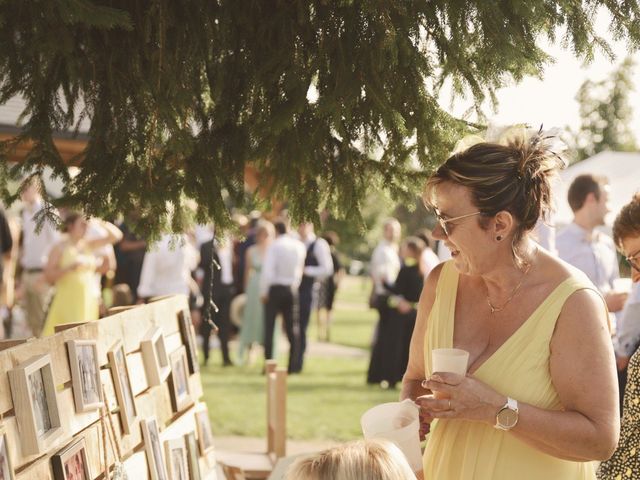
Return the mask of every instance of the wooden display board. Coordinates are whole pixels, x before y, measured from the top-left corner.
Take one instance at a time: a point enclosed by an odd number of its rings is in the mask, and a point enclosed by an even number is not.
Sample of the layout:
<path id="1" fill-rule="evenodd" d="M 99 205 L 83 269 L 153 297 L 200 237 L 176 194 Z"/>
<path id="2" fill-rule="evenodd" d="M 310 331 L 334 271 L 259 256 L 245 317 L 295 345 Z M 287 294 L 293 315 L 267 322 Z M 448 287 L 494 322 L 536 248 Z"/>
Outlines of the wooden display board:
<path id="1" fill-rule="evenodd" d="M 179 313 L 188 308 L 186 296 L 174 296 L 126 310 L 93 322 L 61 326 L 54 336 L 21 342 L 6 343 L 0 347 L 0 427 L 5 432 L 6 445 L 16 480 L 61 480 L 54 476 L 51 458 L 74 443 L 83 439 L 89 470 L 93 479 L 104 478 L 104 459 L 103 430 L 99 410 L 80 412 L 76 410 L 67 344 L 71 340 L 96 340 L 98 359 L 106 403 L 129 479 L 144 480 L 150 476 L 140 424 L 142 420 L 155 417 L 159 426 L 162 449 L 168 440 L 181 439 L 193 432 L 198 435 L 194 413 L 204 408 L 201 399 L 203 394 L 199 371 L 192 374 L 184 359 L 190 401 L 176 409 L 170 378 L 165 378 L 158 385 L 149 386 L 159 380 L 148 381 L 140 345 L 150 330 L 162 332 L 167 356 L 189 348 L 185 343 L 179 322 Z M 45 355 L 51 362 L 51 373 L 56 391 L 61 431 L 40 445 L 40 452 L 29 454 L 21 437 L 26 428 L 18 424 L 9 380 L 10 372 L 34 358 Z M 136 415 L 128 428 L 123 428 L 114 382 L 119 380 L 114 378 L 107 354 L 119 341 L 123 346 L 130 377 Z M 198 457 L 202 479 L 217 480 L 214 451 L 208 451 Z M 108 464 L 112 467 L 115 460 L 112 450 L 107 447 Z M 25 398 L 25 392 L 19 392 L 18 398 Z"/>

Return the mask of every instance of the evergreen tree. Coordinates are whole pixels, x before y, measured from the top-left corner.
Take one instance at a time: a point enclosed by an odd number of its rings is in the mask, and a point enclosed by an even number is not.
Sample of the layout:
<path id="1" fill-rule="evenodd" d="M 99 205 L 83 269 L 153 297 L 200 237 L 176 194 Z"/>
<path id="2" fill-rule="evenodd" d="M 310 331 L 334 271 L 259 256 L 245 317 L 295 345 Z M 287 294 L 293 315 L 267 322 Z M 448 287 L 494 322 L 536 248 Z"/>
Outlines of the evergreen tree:
<path id="1" fill-rule="evenodd" d="M 317 219 L 318 206 L 362 224 L 361 201 L 372 188 L 387 188 L 393 198 L 411 202 L 427 170 L 446 157 L 455 141 L 474 126 L 451 116 L 437 103 L 438 89 L 449 79 L 456 95 L 470 95 L 477 107 L 506 81 L 540 73 L 549 58 L 536 42 L 542 35 L 554 40 L 557 31 L 565 31 L 563 41 L 581 57 L 590 58 L 596 48 L 608 48 L 592 27 L 599 6 L 611 12 L 613 36 L 627 39 L 631 47 L 640 44 L 640 8 L 636 2 L 592 0 L 517 0 L 506 2 L 477 0 L 6 0 L 0 1 L 0 104 L 19 94 L 27 101 L 21 133 L 12 141 L 3 143 L 0 186 L 26 174 L 40 175 L 45 164 L 68 181 L 64 196 L 57 204 L 82 207 L 90 214 L 109 217 L 134 209 L 140 212 L 140 229 L 157 232 L 159 228 L 184 229 L 186 205 L 193 198 L 197 203 L 197 221 L 215 220 L 222 228 L 229 223 L 225 200 L 237 204 L 242 200 L 244 166 L 253 164 L 268 178 L 271 195 L 287 201 L 293 218 Z M 55 132 L 73 130 L 83 117 L 91 120 L 88 145 L 83 153 L 81 173 L 71 180 L 51 137 Z M 33 149 L 21 165 L 7 166 L 6 157 L 18 142 L 31 142 Z M 10 202 L 16 193 L 4 188 L 4 199 Z"/>
<path id="2" fill-rule="evenodd" d="M 577 157 L 579 161 L 606 150 L 615 151 L 637 151 L 637 145 L 630 124 L 634 115 L 629 103 L 629 96 L 634 90 L 634 85 L 632 77 L 635 64 L 631 57 L 627 57 L 615 71 L 606 78 L 597 82 L 588 80 L 583 83 L 578 91 L 576 98 L 580 105 L 581 126 L 575 137 Z"/>

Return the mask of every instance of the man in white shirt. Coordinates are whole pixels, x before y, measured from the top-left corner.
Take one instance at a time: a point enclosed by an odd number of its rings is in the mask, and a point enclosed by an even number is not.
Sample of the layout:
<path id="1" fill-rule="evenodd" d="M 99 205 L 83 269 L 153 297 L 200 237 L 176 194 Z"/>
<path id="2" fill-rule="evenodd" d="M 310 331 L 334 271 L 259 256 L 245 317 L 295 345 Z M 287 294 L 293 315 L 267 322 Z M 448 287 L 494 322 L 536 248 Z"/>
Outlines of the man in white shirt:
<path id="1" fill-rule="evenodd" d="M 290 344 L 288 371 L 292 373 L 299 371 L 296 364 L 299 358 L 300 338 L 299 321 L 293 306 L 297 303 L 298 289 L 302 278 L 306 251 L 303 243 L 287 234 L 287 227 L 284 222 L 279 221 L 274 224 L 277 237 L 266 250 L 260 280 L 260 293 L 262 301 L 265 305 L 265 331 L 264 335 L 265 359 L 273 359 L 273 336 L 277 314 L 282 313 L 285 330 Z"/>
<path id="2" fill-rule="evenodd" d="M 431 231 L 427 229 L 420 229 L 415 235 L 425 243 L 425 247 L 420 257 L 420 270 L 424 277 L 426 279 L 431 271 L 441 262 L 437 255 L 431 248 L 434 243 L 433 238 L 431 235 Z"/>
<path id="3" fill-rule="evenodd" d="M 39 232 L 37 230 L 36 214 L 43 208 L 43 203 L 36 183 L 34 179 L 21 191 L 21 200 L 25 204 L 21 214 L 22 220 L 22 245 L 20 257 L 20 263 L 22 271 L 21 280 L 23 295 L 23 306 L 28 324 L 34 336 L 40 337 L 44 323 L 46 309 L 52 293 L 52 288 L 44 278 L 43 269 L 46 263 L 50 249 L 58 242 L 60 236 L 55 226 L 52 222 L 45 220 Z"/>
<path id="4" fill-rule="evenodd" d="M 608 206 L 609 186 L 606 178 L 587 174 L 578 176 L 572 183 L 568 191 L 568 202 L 574 214 L 574 221 L 558 233 L 556 239 L 556 247 L 560 258 L 576 267 L 585 273 L 602 294 L 610 312 L 619 312 L 623 307 L 628 294 L 614 291 L 614 280 L 619 278 L 619 271 L 617 255 L 613 240 L 605 234 L 594 229 L 605 224 L 605 216 L 610 211 Z"/>
<path id="5" fill-rule="evenodd" d="M 158 296 L 181 294 L 189 296 L 191 292 L 191 272 L 198 266 L 199 254 L 186 235 L 178 235 L 164 234 L 157 243 L 152 246 L 144 257 L 138 290 L 138 299 L 147 299 Z"/>
<path id="6" fill-rule="evenodd" d="M 370 271 L 374 286 L 374 293 L 378 296 L 385 295 L 386 291 L 384 285 L 385 282 L 390 284 L 394 283 L 401 266 L 400 259 L 398 251 L 399 249 L 398 243 L 400 238 L 401 228 L 400 223 L 394 218 L 389 218 L 384 222 L 383 231 L 383 238 L 376 247 L 373 252 L 370 264 Z"/>
<path id="7" fill-rule="evenodd" d="M 314 286 L 320 281 L 332 275 L 334 270 L 330 247 L 326 241 L 322 238 L 317 237 L 314 232 L 314 227 L 312 223 L 304 222 L 299 225 L 298 232 L 300 239 L 304 244 L 306 249 L 304 272 L 299 289 L 300 346 L 299 354 L 294 371 L 298 372 L 302 370 L 306 348 L 306 333 L 310 318 L 312 306 Z"/>

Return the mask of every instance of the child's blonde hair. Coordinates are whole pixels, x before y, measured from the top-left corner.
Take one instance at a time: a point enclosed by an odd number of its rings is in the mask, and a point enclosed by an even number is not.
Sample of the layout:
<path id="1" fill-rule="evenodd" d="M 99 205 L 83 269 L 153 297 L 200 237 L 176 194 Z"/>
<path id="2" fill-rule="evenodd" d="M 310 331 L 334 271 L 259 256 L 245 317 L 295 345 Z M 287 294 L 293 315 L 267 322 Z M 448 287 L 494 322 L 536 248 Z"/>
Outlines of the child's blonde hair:
<path id="1" fill-rule="evenodd" d="M 403 454 L 396 445 L 388 441 L 380 439 L 355 441 L 326 450 L 310 457 L 300 459 L 290 466 L 285 476 L 285 480 L 402 480 L 406 479 L 415 480 L 415 476 Z"/>

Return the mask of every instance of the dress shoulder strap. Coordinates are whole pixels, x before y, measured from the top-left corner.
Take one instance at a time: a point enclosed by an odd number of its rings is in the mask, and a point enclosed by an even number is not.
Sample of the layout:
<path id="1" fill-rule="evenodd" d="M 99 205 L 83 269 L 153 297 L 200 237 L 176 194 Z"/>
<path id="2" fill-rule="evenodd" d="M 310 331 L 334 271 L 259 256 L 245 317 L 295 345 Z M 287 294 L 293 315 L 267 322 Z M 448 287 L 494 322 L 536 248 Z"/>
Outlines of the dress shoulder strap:
<path id="1" fill-rule="evenodd" d="M 542 338 L 551 337 L 553 333 L 558 318 L 568 298 L 576 292 L 582 290 L 590 290 L 598 294 L 602 299 L 602 307 L 608 316 L 608 312 L 605 301 L 601 294 L 591 282 L 585 277 L 578 275 L 573 275 L 560 283 L 550 294 L 543 303 L 539 309 L 538 316 L 537 328 L 544 330 L 546 334 Z"/>

